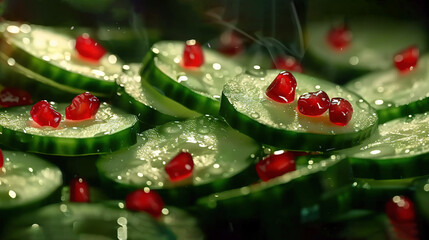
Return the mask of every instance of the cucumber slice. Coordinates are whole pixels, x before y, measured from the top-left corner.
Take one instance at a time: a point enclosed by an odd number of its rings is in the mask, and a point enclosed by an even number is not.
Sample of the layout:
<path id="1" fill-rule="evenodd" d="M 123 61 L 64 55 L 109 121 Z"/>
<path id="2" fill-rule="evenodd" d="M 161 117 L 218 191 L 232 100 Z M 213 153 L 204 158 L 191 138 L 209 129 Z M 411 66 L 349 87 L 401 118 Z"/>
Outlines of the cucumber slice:
<path id="1" fill-rule="evenodd" d="M 148 83 L 145 77 L 140 77 L 139 72 L 140 68 L 140 64 L 130 64 L 124 68 L 125 73 L 118 79 L 118 83 L 121 87 L 113 99 L 114 104 L 121 108 L 126 110 L 136 115 L 143 122 L 152 126 L 159 125 L 171 121 L 199 116 L 200 114 L 191 110 L 161 94 Z"/>
<path id="2" fill-rule="evenodd" d="M 418 227 L 419 235 L 420 239 L 428 239 L 429 235 L 429 228 L 428 230 L 429 222 L 429 175 L 416 181 L 414 185 L 415 189 L 414 199 L 415 203 L 415 209 L 418 221 Z"/>
<path id="3" fill-rule="evenodd" d="M 165 226 L 157 222 L 154 218 L 147 214 L 142 212 L 133 212 L 125 210 L 123 202 L 109 202 L 107 203 L 65 203 L 50 205 L 16 219 L 8 224 L 6 228 L 4 239 L 64 239 L 65 235 L 69 240 L 80 239 L 134 239 L 161 240 L 176 239 L 173 233 Z"/>
<path id="4" fill-rule="evenodd" d="M 411 45 L 417 45 L 422 50 L 427 49 L 427 42 L 424 30 L 418 23 L 379 18 L 362 18 L 360 15 L 357 19 L 347 19 L 347 23 L 352 33 L 352 41 L 349 48 L 339 52 L 331 48 L 326 41 L 326 36 L 332 26 L 342 24 L 339 20 L 313 22 L 308 24 L 307 34 L 308 36 L 307 40 L 308 44 L 306 59 L 307 63 L 315 67 L 329 79 L 339 82 L 346 82 L 356 77 L 372 71 L 387 69 L 393 67 L 393 57 L 398 51 L 402 50 Z"/>
<path id="5" fill-rule="evenodd" d="M 69 121 L 63 118 L 60 124 L 56 129 L 49 127 L 40 127 L 31 120 L 30 113 L 31 106 L 19 107 L 0 109 L 0 141 L 12 148 L 17 148 L 26 151 L 47 154 L 70 156 L 99 154 L 113 151 L 130 146 L 136 142 L 137 120 L 135 116 L 123 112 L 104 103 L 102 103 L 94 119 L 82 121 Z M 50 103 L 63 116 L 65 116 L 65 108 L 69 105 L 64 103 Z"/>
<path id="6" fill-rule="evenodd" d="M 214 192 L 248 184 L 257 179 L 256 172 L 253 167 L 260 146 L 250 138 L 229 127 L 226 123 L 216 118 L 208 116 L 204 116 L 180 122 L 171 122 L 143 132 L 138 138 L 137 144 L 126 150 L 103 156 L 98 160 L 96 164 L 102 179 L 105 183 L 106 188 L 116 190 L 108 192 L 114 192 L 123 195 L 136 189 L 147 187 L 155 190 L 163 196 L 165 203 L 173 205 L 188 205 L 193 203 L 197 198 Z M 182 150 L 190 152 L 193 156 L 195 166 L 191 178 L 178 182 L 171 182 L 164 169 L 165 165 Z"/>
<path id="7" fill-rule="evenodd" d="M 116 90 L 116 86 L 115 81 L 121 72 L 122 66 L 116 56 L 108 53 L 97 63 L 93 63 L 86 61 L 80 59 L 74 49 L 74 39 L 66 35 L 55 33 L 50 28 L 34 25 L 5 23 L 0 26 L 1 37 L 0 38 L 0 50 L 17 63 L 30 70 L 47 78 L 51 79 L 59 84 L 73 87 L 74 88 L 103 93 L 110 95 Z"/>
<path id="8" fill-rule="evenodd" d="M 427 113 L 396 119 L 383 124 L 379 126 L 379 132 L 361 144 L 352 148 L 343 150 L 342 153 L 347 155 L 352 165 L 354 176 L 360 178 L 383 179 L 395 179 L 415 177 L 429 174 L 429 150 L 427 146 L 429 142 L 429 117 Z"/>
<path id="9" fill-rule="evenodd" d="M 255 234 L 262 234 L 261 239 L 268 239 L 279 238 L 286 239 L 292 235 L 296 237 L 297 231 L 300 226 L 301 221 L 300 217 L 302 209 L 308 207 L 312 206 L 317 203 L 323 194 L 351 185 L 351 176 L 350 165 L 344 156 L 334 155 L 325 159 L 318 157 L 307 158 L 306 164 L 297 161 L 297 170 L 266 182 L 260 182 L 249 186 L 212 194 L 206 197 L 199 199 L 197 203 L 199 207 L 198 211 L 205 228 L 212 234 L 217 234 L 218 229 L 228 229 L 229 225 L 239 228 L 243 224 L 249 224 L 245 230 L 255 232 Z M 284 231 L 288 229 L 292 231 Z"/>
<path id="10" fill-rule="evenodd" d="M 199 69 L 187 69 L 181 66 L 181 61 L 185 42 L 169 41 L 157 42 L 152 46 L 151 50 L 145 58 L 143 64 L 142 74 L 150 83 L 161 91 L 170 98 L 195 111 L 214 115 L 218 115 L 221 94 L 223 86 L 227 80 L 244 71 L 242 67 L 220 54 L 209 49 L 204 49 L 204 54 L 205 62 Z"/>
<path id="11" fill-rule="evenodd" d="M 295 101 L 288 104 L 283 104 L 272 101 L 266 97 L 265 91 L 278 74 L 280 70 L 260 70 L 237 76 L 226 84 L 223 93 L 220 113 L 232 127 L 264 143 L 292 150 L 325 151 L 353 146 L 369 136 L 376 129 L 377 117 L 374 109 L 364 100 L 359 96 L 336 85 L 304 74 L 294 73 L 297 83 Z M 327 111 L 319 117 L 308 117 L 299 113 L 296 109 L 298 96 L 306 92 L 313 92 L 323 89 L 331 98 L 336 97 L 345 98 L 352 104 L 354 111 L 351 121 L 344 127 L 330 123 Z"/>
<path id="12" fill-rule="evenodd" d="M 0 171 L 0 216 L 4 219 L 25 211 L 38 207 L 49 201 L 53 198 L 59 196 L 59 190 L 62 183 L 62 173 L 56 166 L 36 156 L 22 152 L 8 151 L 3 150 L 4 164 Z"/>
<path id="13" fill-rule="evenodd" d="M 383 180 L 366 179 L 360 178 L 356 178 L 353 184 L 353 194 L 352 192 L 353 206 L 354 208 L 371 210 L 384 211 L 385 206 L 386 202 L 396 195 L 400 195 L 411 196 L 413 192 L 413 187 L 412 185 L 416 178 L 395 179 Z"/>
<path id="14" fill-rule="evenodd" d="M 406 74 L 402 74 L 396 69 L 377 72 L 369 74 L 349 82 L 345 87 L 363 96 L 377 112 L 379 118 L 379 122 L 383 123 L 393 119 L 406 116 L 417 113 L 423 113 L 429 111 L 429 95 L 428 91 L 429 87 L 429 73 L 427 67 L 429 64 L 429 55 L 425 55 L 419 59 L 417 67 L 412 71 Z"/>

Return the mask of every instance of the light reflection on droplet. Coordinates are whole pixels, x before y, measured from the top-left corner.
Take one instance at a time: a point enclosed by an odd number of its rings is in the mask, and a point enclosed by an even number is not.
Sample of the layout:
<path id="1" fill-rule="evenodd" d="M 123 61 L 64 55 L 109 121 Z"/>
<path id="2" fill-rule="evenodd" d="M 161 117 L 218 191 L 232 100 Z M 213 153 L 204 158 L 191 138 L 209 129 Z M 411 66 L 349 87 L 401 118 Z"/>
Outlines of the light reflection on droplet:
<path id="1" fill-rule="evenodd" d="M 7 61 L 8 65 L 10 66 L 14 66 L 16 62 L 14 58 L 9 58 Z"/>
<path id="2" fill-rule="evenodd" d="M 349 59 L 349 63 L 352 65 L 357 65 L 359 62 L 359 58 L 357 56 L 353 56 Z"/>
<path id="3" fill-rule="evenodd" d="M 7 27 L 7 31 L 11 33 L 14 33 L 15 34 L 20 32 L 20 28 L 19 27 L 14 25 L 11 25 Z"/>
<path id="4" fill-rule="evenodd" d="M 381 105 L 385 102 L 383 100 L 379 99 L 380 100 L 376 100 L 375 103 L 377 105 Z"/>
<path id="5" fill-rule="evenodd" d="M 217 63 L 214 63 L 213 65 L 213 69 L 216 70 L 220 70 L 221 68 L 221 64 Z"/>
<path id="6" fill-rule="evenodd" d="M 117 57 L 114 55 L 109 55 L 108 58 L 108 62 L 111 64 L 116 64 L 117 60 Z"/>
<path id="7" fill-rule="evenodd" d="M 188 77 L 183 75 L 181 76 L 179 76 L 178 81 L 180 83 L 188 80 Z"/>
<path id="8" fill-rule="evenodd" d="M 369 153 L 373 155 L 374 155 L 382 153 L 381 152 L 381 150 L 376 149 L 378 150 L 373 150 Z"/>
<path id="9" fill-rule="evenodd" d="M 14 190 L 9 190 L 8 195 L 13 199 L 15 199 L 17 195 L 16 192 L 12 191 Z"/>
<path id="10" fill-rule="evenodd" d="M 163 215 L 168 215 L 169 214 L 169 210 L 167 208 L 163 208 L 162 211 L 161 211 Z"/>

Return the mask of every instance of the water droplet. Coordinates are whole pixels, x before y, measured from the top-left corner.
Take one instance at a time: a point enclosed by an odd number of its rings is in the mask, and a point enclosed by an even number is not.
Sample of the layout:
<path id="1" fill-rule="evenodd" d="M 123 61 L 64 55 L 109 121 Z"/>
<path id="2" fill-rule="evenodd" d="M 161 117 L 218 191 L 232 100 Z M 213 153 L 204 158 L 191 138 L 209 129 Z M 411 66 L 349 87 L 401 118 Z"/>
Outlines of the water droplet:
<path id="1" fill-rule="evenodd" d="M 251 116 L 253 119 L 258 119 L 260 116 L 260 114 L 255 112 L 253 112 L 252 111 Z"/>
<path id="2" fill-rule="evenodd" d="M 366 110 L 369 109 L 369 104 L 365 101 L 361 99 L 360 99 L 357 101 L 357 105 L 361 108 Z"/>
<path id="3" fill-rule="evenodd" d="M 247 74 L 248 74 L 255 77 L 262 77 L 266 76 L 266 70 L 261 68 L 259 65 L 254 65 L 254 66 L 250 68 L 245 71 L 246 73 Z"/>

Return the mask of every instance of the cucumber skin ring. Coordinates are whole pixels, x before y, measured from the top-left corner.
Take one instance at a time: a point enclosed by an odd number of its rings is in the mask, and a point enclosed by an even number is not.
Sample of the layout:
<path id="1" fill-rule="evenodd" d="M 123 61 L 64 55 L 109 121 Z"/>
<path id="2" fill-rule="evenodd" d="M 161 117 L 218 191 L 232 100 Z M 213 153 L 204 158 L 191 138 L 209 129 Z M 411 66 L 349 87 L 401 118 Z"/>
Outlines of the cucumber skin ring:
<path id="1" fill-rule="evenodd" d="M 69 138 L 45 136 L 36 136 L 34 135 L 16 131 L 0 126 L 0 142 L 2 142 L 9 147 L 23 151 L 53 155 L 70 156 L 89 155 L 107 153 L 133 145 L 137 142 L 136 138 L 138 129 L 137 119 L 133 126 L 110 135 L 87 138 Z"/>
<path id="2" fill-rule="evenodd" d="M 381 124 L 391 120 L 403 117 L 414 114 L 424 113 L 429 111 L 429 97 L 425 97 L 425 98 L 403 105 L 394 107 L 389 107 L 382 109 L 376 110 L 377 115 L 379 119 L 379 123 Z"/>
<path id="3" fill-rule="evenodd" d="M 309 133 L 299 133 L 292 131 L 284 130 L 262 125 L 248 116 L 237 111 L 227 97 L 222 93 L 220 112 L 220 115 L 224 117 L 230 126 L 255 139 L 263 139 L 263 143 L 274 146 L 282 147 L 291 150 L 314 151 L 330 151 L 355 146 L 373 134 L 377 129 L 378 124 L 377 123 L 372 126 L 357 132 L 333 135 L 328 135 Z"/>
<path id="4" fill-rule="evenodd" d="M 97 79 L 82 75 L 77 73 L 71 72 L 49 63 L 43 60 L 32 55 L 21 49 L 10 44 L 5 37 L 6 36 L 0 35 L 0 51 L 4 52 L 7 56 L 16 60 L 16 62 L 20 64 L 30 70 L 64 85 L 71 86 L 75 88 L 82 89 L 89 91 L 104 93 L 110 96 L 112 95 L 116 89 L 116 84 L 114 81 L 110 82 Z"/>

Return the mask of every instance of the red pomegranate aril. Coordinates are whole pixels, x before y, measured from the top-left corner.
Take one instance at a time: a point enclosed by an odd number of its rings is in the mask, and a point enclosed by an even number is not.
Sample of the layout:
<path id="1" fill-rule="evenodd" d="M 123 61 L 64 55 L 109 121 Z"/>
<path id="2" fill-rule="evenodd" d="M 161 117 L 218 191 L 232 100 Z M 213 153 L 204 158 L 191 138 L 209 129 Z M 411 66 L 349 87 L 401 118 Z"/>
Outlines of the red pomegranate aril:
<path id="1" fill-rule="evenodd" d="M 416 67 L 418 61 L 419 55 L 419 50 L 416 46 L 412 46 L 398 53 L 394 56 L 394 63 L 397 69 L 402 73 L 406 73 L 412 70 Z"/>
<path id="2" fill-rule="evenodd" d="M 305 93 L 299 97 L 297 105 L 299 112 L 303 114 L 303 115 L 312 116 L 318 116 L 322 114 L 327 110 L 329 109 L 330 101 L 330 100 L 328 96 L 325 92 L 320 90 L 321 91 Z"/>
<path id="3" fill-rule="evenodd" d="M 183 66 L 188 68 L 199 67 L 204 64 L 204 56 L 202 46 L 195 40 L 188 40 L 187 42 L 186 40 L 183 56 Z"/>
<path id="4" fill-rule="evenodd" d="M 275 153 L 259 161 L 256 166 L 256 170 L 259 177 L 262 181 L 268 181 L 273 178 L 277 177 L 289 172 L 296 170 L 296 165 L 294 155 L 290 152 L 285 151 L 278 154 Z"/>
<path id="5" fill-rule="evenodd" d="M 275 59 L 275 60 L 272 67 L 275 69 L 279 69 L 283 70 L 299 72 L 301 73 L 303 72 L 303 68 L 302 66 L 297 59 L 291 56 L 280 56 Z"/>
<path id="6" fill-rule="evenodd" d="M 31 96 L 27 91 L 21 89 L 13 88 L 9 88 L 9 87 L 3 89 L 0 94 L 0 106 L 5 107 L 29 105 L 33 103 Z"/>
<path id="7" fill-rule="evenodd" d="M 218 51 L 226 55 L 233 56 L 238 54 L 244 50 L 244 46 L 243 39 L 234 31 L 226 31 L 221 34 L 219 41 L 219 44 Z"/>
<path id="8" fill-rule="evenodd" d="M 75 48 L 79 55 L 85 59 L 92 61 L 98 61 L 105 55 L 106 51 L 98 42 L 90 37 L 86 34 L 84 34 L 76 38 L 76 43 Z"/>
<path id="9" fill-rule="evenodd" d="M 353 108 L 349 101 L 346 100 L 342 98 L 332 98 L 331 101 L 329 108 L 329 118 L 331 122 L 337 125 L 344 126 L 348 124 L 348 123 L 351 119 L 353 114 Z"/>
<path id="10" fill-rule="evenodd" d="M 350 30 L 347 26 L 343 25 L 339 25 L 341 26 L 334 27 L 329 30 L 327 37 L 327 41 L 328 43 L 333 49 L 341 51 L 349 46 L 352 40 L 352 34 Z"/>
<path id="11" fill-rule="evenodd" d="M 75 97 L 70 105 L 66 107 L 65 111 L 66 119 L 71 120 L 84 120 L 94 118 L 98 110 L 99 109 L 100 103 L 99 99 L 88 92 L 85 92 Z"/>
<path id="12" fill-rule="evenodd" d="M 393 226 L 397 235 L 401 237 L 401 239 L 418 239 L 418 234 L 414 204 L 411 199 L 405 196 L 395 196 L 386 203 L 385 207 L 385 211 Z"/>
<path id="13" fill-rule="evenodd" d="M 295 91 L 297 84 L 295 77 L 291 73 L 287 71 L 282 71 L 284 72 L 279 73 L 277 77 L 274 80 L 268 87 L 265 92 L 268 97 L 273 100 L 277 102 L 284 103 L 289 103 L 294 101 L 295 95 Z"/>
<path id="14" fill-rule="evenodd" d="M 4 163 L 4 158 L 2 150 L 0 148 L 0 168 L 2 168 Z"/>
<path id="15" fill-rule="evenodd" d="M 74 178 L 70 183 L 70 202 L 89 202 L 90 200 L 90 191 L 88 182 L 84 179 L 79 177 L 78 178 Z"/>
<path id="16" fill-rule="evenodd" d="M 191 176 L 193 171 L 194 165 L 193 158 L 191 154 L 187 152 L 182 152 L 177 155 L 169 162 L 166 164 L 165 169 L 171 181 L 179 181 L 187 178 Z"/>
<path id="17" fill-rule="evenodd" d="M 164 203 L 160 195 L 154 191 L 150 190 L 145 191 L 145 190 L 140 189 L 134 191 L 127 195 L 125 203 L 126 203 L 126 208 L 133 211 L 143 211 L 148 213 L 156 218 L 160 216 L 164 207 Z"/>
<path id="18" fill-rule="evenodd" d="M 33 105 L 32 109 L 30 110 L 30 114 L 32 118 L 38 125 L 43 126 L 50 126 L 54 128 L 58 127 L 59 124 L 61 120 L 61 114 L 56 111 L 47 101 L 43 100 L 42 100 Z"/>

